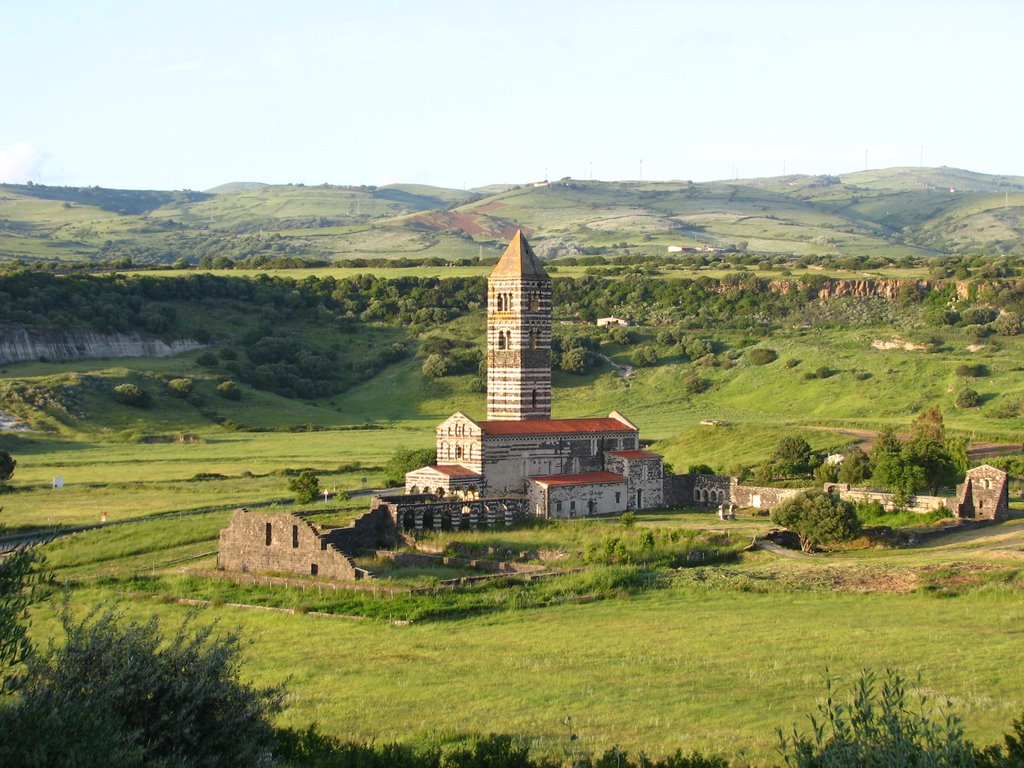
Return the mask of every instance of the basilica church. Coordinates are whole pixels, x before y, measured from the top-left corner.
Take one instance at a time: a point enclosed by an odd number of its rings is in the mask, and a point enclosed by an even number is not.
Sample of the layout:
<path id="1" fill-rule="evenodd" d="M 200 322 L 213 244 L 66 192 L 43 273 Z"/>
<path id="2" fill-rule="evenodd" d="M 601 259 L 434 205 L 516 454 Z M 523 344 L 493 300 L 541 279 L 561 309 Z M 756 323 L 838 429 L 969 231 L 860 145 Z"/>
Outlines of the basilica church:
<path id="1" fill-rule="evenodd" d="M 488 278 L 487 313 L 487 421 L 476 421 L 458 411 L 436 427 L 437 464 L 409 472 L 404 480 L 407 494 L 427 493 L 442 497 L 483 498 L 526 497 L 530 514 L 540 517 L 570 518 L 613 514 L 663 506 L 663 457 L 640 448 L 638 428 L 617 410 L 604 417 L 552 419 L 551 352 L 552 328 L 551 280 L 520 230 L 514 237 Z"/>

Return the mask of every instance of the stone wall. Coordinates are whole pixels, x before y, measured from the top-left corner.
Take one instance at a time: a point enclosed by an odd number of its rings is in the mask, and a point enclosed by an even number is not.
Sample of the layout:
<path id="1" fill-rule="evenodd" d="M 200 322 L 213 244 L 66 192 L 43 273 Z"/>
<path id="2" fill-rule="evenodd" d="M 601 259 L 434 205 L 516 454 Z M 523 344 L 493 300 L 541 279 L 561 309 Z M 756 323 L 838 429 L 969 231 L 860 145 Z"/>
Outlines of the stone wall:
<path id="1" fill-rule="evenodd" d="M 782 488 L 740 485 L 737 478 L 731 478 L 730 496 L 729 501 L 739 507 L 748 507 L 769 510 L 806 489 L 794 488 Z"/>
<path id="2" fill-rule="evenodd" d="M 203 347 L 200 343 L 191 339 L 180 339 L 167 342 L 157 339 L 141 337 L 138 333 L 120 334 L 107 334 L 85 331 L 58 331 L 15 329 L 5 329 L 0 336 L 0 364 L 44 359 L 48 361 L 70 361 L 86 359 L 129 357 L 166 357 Z"/>
<path id="3" fill-rule="evenodd" d="M 361 578 L 365 572 L 357 568 L 350 558 L 357 550 L 396 546 L 400 537 L 393 517 L 387 505 L 375 505 L 373 509 L 346 526 L 323 531 L 300 517 L 291 513 L 263 514 L 240 509 L 235 512 L 228 527 L 221 531 L 217 566 L 226 570 L 249 572 L 271 571 L 349 580 Z"/>
<path id="4" fill-rule="evenodd" d="M 290 513 L 264 514 L 238 509 L 234 514 L 228 528 L 221 530 L 218 557 L 218 567 L 227 570 L 249 572 L 272 571 L 318 576 L 335 579 L 352 580 L 358 578 L 357 568 L 345 553 L 330 545 L 310 523 Z"/>
<path id="5" fill-rule="evenodd" d="M 895 511 L 897 507 L 893 500 L 894 494 L 870 489 L 852 488 L 849 484 L 829 483 L 824 486 L 825 492 L 836 493 L 843 499 L 855 503 L 879 503 L 888 511 Z M 908 498 L 905 509 L 918 513 L 926 513 L 939 510 L 949 511 L 955 514 L 958 506 L 957 498 L 922 495 L 913 495 Z"/>
<path id="6" fill-rule="evenodd" d="M 968 471 L 964 484 L 958 487 L 959 506 L 958 513 L 960 517 L 979 520 L 1001 520 L 1009 517 L 1009 477 L 1007 473 L 989 465 L 981 465 Z"/>

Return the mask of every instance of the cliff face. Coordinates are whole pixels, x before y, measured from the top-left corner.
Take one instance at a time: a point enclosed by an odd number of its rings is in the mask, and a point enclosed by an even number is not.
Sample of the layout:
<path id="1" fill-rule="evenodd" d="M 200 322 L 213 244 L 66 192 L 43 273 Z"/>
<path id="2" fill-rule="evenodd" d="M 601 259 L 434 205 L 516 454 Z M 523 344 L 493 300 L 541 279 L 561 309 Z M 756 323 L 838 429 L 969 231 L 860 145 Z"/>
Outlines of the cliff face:
<path id="1" fill-rule="evenodd" d="M 0 364 L 38 360 L 55 361 L 71 361 L 84 359 L 130 357 L 165 357 L 203 347 L 200 343 L 191 339 L 180 339 L 167 342 L 158 339 L 144 338 L 137 333 L 123 334 L 107 334 L 85 331 L 51 331 L 16 329 L 0 330 Z"/>
<path id="2" fill-rule="evenodd" d="M 926 280 L 876 279 L 830 279 L 814 283 L 814 287 L 819 300 L 845 296 L 864 297 L 880 296 L 889 299 L 896 299 L 902 291 L 909 290 L 922 293 L 929 291 L 933 286 L 931 282 Z M 810 286 L 800 281 L 790 281 L 776 280 L 769 283 L 769 289 L 775 292 L 786 294 L 793 290 L 803 290 Z"/>

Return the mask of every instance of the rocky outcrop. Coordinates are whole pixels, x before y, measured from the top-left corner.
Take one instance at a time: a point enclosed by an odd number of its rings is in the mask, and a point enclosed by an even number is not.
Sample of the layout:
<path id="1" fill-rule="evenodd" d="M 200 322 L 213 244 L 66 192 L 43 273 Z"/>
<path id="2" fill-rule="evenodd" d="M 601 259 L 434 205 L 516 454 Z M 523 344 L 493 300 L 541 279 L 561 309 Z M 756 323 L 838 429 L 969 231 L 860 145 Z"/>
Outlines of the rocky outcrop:
<path id="1" fill-rule="evenodd" d="M 769 290 L 779 293 L 787 294 L 795 290 L 813 290 L 819 300 L 840 297 L 872 297 L 879 296 L 888 299 L 895 299 L 908 290 L 917 293 L 923 293 L 933 289 L 931 281 L 923 280 L 878 279 L 822 279 L 811 281 L 789 281 L 777 280 L 769 283 Z"/>
<path id="2" fill-rule="evenodd" d="M 203 347 L 200 343 L 191 339 L 179 339 L 168 341 L 152 338 L 144 338 L 137 333 L 121 334 L 108 334 L 86 331 L 57 331 L 14 329 L 2 329 L 0 333 L 0 364 L 39 360 L 52 361 L 70 361 L 86 359 L 127 357 L 166 357 Z"/>

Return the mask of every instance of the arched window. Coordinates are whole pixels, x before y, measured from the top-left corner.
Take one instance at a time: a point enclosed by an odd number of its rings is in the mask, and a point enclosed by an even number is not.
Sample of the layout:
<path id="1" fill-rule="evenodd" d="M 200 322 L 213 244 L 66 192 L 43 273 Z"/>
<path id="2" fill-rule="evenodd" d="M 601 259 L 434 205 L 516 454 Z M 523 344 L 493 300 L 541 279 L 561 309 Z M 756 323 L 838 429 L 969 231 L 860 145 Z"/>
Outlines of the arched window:
<path id="1" fill-rule="evenodd" d="M 498 349 L 506 349 L 506 337 L 504 331 L 498 331 Z"/>
<path id="2" fill-rule="evenodd" d="M 456 445 L 455 450 L 455 456 L 457 459 L 461 459 L 463 455 L 463 447 L 460 445 Z"/>
<path id="3" fill-rule="evenodd" d="M 701 497 L 700 490 L 696 488 L 694 490 L 694 500 L 695 502 L 699 502 L 701 501 Z"/>
<path id="4" fill-rule="evenodd" d="M 530 299 L 529 303 L 531 311 L 535 312 L 540 311 L 540 293 L 530 293 Z"/>
<path id="5" fill-rule="evenodd" d="M 531 330 L 529 333 L 529 344 L 531 349 L 537 349 L 539 344 L 539 333 L 535 330 Z"/>

